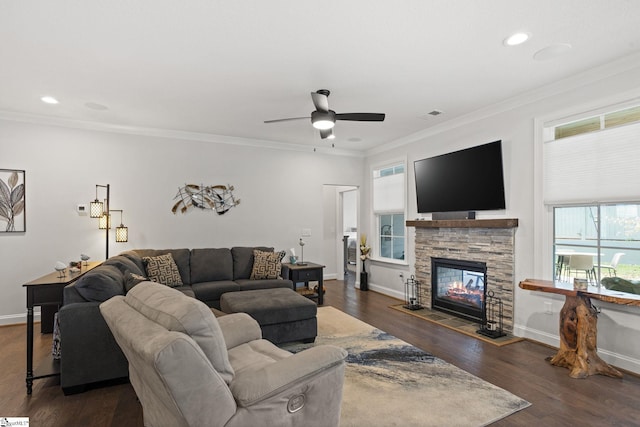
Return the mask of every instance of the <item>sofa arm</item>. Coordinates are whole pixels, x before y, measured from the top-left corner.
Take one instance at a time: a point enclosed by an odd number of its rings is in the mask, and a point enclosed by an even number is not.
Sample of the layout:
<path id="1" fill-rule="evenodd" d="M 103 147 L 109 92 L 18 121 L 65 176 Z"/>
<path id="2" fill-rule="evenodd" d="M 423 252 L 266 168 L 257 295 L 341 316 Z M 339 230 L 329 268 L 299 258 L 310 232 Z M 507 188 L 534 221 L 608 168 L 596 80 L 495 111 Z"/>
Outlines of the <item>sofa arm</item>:
<path id="1" fill-rule="evenodd" d="M 99 302 L 86 302 L 69 304 L 62 307 L 58 314 L 60 328 L 61 360 L 60 364 L 61 378 L 61 385 L 65 394 L 81 391 L 80 387 L 91 383 L 119 378 L 126 378 L 128 374 L 128 363 L 99 310 Z"/>
<path id="2" fill-rule="evenodd" d="M 324 390 L 325 393 L 332 393 L 342 389 L 344 377 L 343 372 L 347 352 L 341 348 L 329 345 L 323 345 L 314 347 L 280 360 L 257 371 L 248 370 L 238 373 L 230 385 L 232 393 L 240 406 L 247 407 L 261 402 L 281 392 L 295 388 L 315 381 L 316 378 L 321 376 L 328 371 L 341 369 L 342 373 L 339 377 L 340 382 L 331 390 Z"/>
<path id="3" fill-rule="evenodd" d="M 220 327 L 228 350 L 251 341 L 262 339 L 262 333 L 258 322 L 246 313 L 233 313 L 217 318 Z"/>

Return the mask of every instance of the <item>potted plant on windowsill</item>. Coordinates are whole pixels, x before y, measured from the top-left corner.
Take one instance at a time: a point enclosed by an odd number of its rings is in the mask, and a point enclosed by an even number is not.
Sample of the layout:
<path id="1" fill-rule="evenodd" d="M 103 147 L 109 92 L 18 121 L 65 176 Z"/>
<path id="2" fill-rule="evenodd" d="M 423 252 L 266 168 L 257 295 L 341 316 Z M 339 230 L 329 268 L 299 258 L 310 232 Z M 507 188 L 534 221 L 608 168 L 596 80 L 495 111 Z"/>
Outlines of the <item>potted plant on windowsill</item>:
<path id="1" fill-rule="evenodd" d="M 364 291 L 368 291 L 368 274 L 366 270 L 366 265 L 365 261 L 370 257 L 370 248 L 367 244 L 367 238 L 366 234 L 361 234 L 360 239 L 360 258 L 362 262 L 362 270 L 360 274 L 360 290 Z"/>

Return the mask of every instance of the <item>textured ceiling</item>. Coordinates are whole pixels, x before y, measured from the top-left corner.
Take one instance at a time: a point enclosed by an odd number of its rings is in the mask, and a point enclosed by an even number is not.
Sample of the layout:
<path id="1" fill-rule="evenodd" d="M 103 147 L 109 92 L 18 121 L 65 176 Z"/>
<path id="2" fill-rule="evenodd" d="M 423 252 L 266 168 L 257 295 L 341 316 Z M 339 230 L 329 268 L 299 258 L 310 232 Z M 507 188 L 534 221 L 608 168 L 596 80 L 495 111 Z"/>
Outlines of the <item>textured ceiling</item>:
<path id="1" fill-rule="evenodd" d="M 264 125 L 263 120 L 309 115 L 313 108 L 309 92 L 322 88 L 330 89 L 329 106 L 337 112 L 384 112 L 388 116 L 383 123 L 337 122 L 335 147 L 347 150 L 363 151 L 397 140 L 459 116 L 640 51 L 640 0 L 490 0 L 408 0 L 404 1 L 326 0 L 319 2 L 284 0 L 259 1 L 169 0 L 104 1 L 92 0 L 17 0 L 0 2 L 0 115 L 22 114 L 100 123 L 119 128 L 153 128 L 312 146 L 330 146 L 306 120 Z M 570 43 L 571 51 L 544 61 L 533 59 L 534 53 L 555 43 Z M 502 40 L 515 31 L 528 31 L 533 37 L 518 47 L 505 47 Z M 61 104 L 48 106 L 38 99 L 43 95 L 56 96 Z M 445 112 L 437 117 L 425 116 L 435 108 Z"/>

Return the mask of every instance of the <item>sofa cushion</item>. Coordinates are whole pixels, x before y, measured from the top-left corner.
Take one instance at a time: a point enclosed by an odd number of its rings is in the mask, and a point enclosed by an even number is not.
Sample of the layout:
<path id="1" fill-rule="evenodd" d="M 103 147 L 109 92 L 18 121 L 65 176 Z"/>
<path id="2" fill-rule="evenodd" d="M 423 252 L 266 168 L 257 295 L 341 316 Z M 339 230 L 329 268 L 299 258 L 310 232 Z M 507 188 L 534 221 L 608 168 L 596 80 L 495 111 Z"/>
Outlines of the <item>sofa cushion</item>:
<path id="1" fill-rule="evenodd" d="M 250 278 L 251 280 L 264 279 L 275 279 L 279 277 L 281 270 L 281 260 L 286 255 L 286 251 L 273 252 L 269 252 L 258 250 L 254 250 L 254 262 Z"/>
<path id="2" fill-rule="evenodd" d="M 124 274 L 130 272 L 134 274 L 140 275 L 144 275 L 144 270 L 139 267 L 136 263 L 129 258 L 122 255 L 119 255 L 108 258 L 106 261 L 104 261 L 103 265 L 112 265 L 116 267 Z"/>
<path id="3" fill-rule="evenodd" d="M 144 264 L 142 260 L 142 258 L 136 251 L 130 250 L 129 251 L 125 251 L 119 254 L 119 255 L 124 257 L 128 259 L 134 263 L 143 274 L 145 270 Z"/>
<path id="4" fill-rule="evenodd" d="M 263 247 L 233 247 L 231 250 L 233 258 L 233 280 L 242 279 L 249 279 L 253 268 L 254 258 L 253 251 L 255 249 L 268 252 L 273 252 L 273 248 Z"/>
<path id="5" fill-rule="evenodd" d="M 190 262 L 191 272 L 191 283 L 214 281 L 221 280 L 233 280 L 233 260 L 231 250 L 227 248 L 207 248 L 205 249 L 192 249 Z"/>
<path id="6" fill-rule="evenodd" d="M 187 285 L 191 284 L 190 273 L 190 250 L 185 248 L 186 249 L 136 249 L 133 251 L 141 257 L 153 257 L 169 253 L 173 256 L 174 261 L 178 268 L 183 284 Z"/>
<path id="7" fill-rule="evenodd" d="M 102 265 L 84 274 L 75 283 L 75 288 L 80 295 L 88 301 L 103 302 L 116 295 L 120 295 L 124 294 L 124 277 L 121 271 L 116 267 L 112 265 Z"/>
<path id="8" fill-rule="evenodd" d="M 243 290 L 235 281 L 212 281 L 210 282 L 199 282 L 191 285 L 197 299 L 203 301 L 209 305 L 213 302 L 218 301 L 223 293 Z M 218 307 L 216 303 L 216 309 Z"/>
<path id="9" fill-rule="evenodd" d="M 178 268 L 171 254 L 167 252 L 167 254 L 150 257 L 142 257 L 145 264 L 146 273 L 150 280 L 159 283 L 172 287 L 182 286 L 183 284 Z"/>
<path id="10" fill-rule="evenodd" d="M 124 300 L 136 310 L 151 320 L 172 331 L 182 332 L 189 336 L 198 344 L 213 366 L 227 384 L 232 380 L 234 373 L 228 358 L 227 349 L 221 329 L 212 311 L 201 301 L 191 298 L 176 290 L 151 282 L 142 282 L 133 288 L 127 295 Z"/>

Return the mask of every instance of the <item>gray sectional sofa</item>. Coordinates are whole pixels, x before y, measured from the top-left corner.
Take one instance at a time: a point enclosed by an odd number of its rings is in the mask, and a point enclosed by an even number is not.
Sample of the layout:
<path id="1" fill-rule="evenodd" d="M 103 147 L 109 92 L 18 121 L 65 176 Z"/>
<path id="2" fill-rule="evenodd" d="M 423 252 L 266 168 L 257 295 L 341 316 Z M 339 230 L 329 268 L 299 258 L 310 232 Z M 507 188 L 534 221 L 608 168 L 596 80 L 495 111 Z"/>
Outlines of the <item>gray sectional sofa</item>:
<path id="1" fill-rule="evenodd" d="M 249 290 L 280 288 L 293 288 L 293 282 L 279 278 L 271 279 L 251 279 L 254 257 L 253 250 L 274 251 L 271 247 L 235 247 L 229 248 L 178 249 L 146 249 L 127 251 L 111 258 L 64 289 L 63 305 L 58 314 L 60 332 L 61 354 L 60 366 L 61 374 L 61 385 L 65 394 L 80 392 L 88 385 L 102 381 L 125 379 L 128 375 L 128 364 L 99 310 L 99 304 L 114 296 L 126 294 L 146 273 L 143 258 L 171 253 L 183 284 L 176 289 L 205 303 L 211 308 L 220 309 L 220 298 L 224 293 Z"/>

